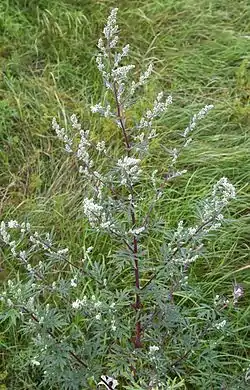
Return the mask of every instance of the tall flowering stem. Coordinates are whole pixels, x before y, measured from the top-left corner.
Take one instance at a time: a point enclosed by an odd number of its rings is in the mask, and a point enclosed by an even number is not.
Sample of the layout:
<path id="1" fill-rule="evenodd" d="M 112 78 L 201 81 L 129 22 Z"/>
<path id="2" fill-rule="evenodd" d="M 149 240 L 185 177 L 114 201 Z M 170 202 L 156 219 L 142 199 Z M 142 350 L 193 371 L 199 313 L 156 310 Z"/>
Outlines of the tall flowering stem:
<path id="1" fill-rule="evenodd" d="M 126 153 L 128 158 L 130 157 L 130 153 L 131 147 L 128 134 L 126 128 L 126 120 L 123 108 L 118 95 L 118 91 L 116 82 L 113 78 L 112 83 L 113 91 L 117 112 L 117 117 L 121 127 L 124 140 L 126 147 Z M 138 248 L 138 241 L 135 233 L 133 236 L 133 252 L 134 264 L 135 286 L 137 291 L 135 298 L 135 303 L 131 306 L 133 306 L 136 312 L 139 312 L 141 305 L 141 301 L 139 293 L 140 287 L 140 275 L 139 271 Z M 141 348 L 142 346 L 141 338 L 142 328 L 140 318 L 136 322 L 135 336 L 132 338 L 135 348 Z M 132 224 L 132 229 L 136 229 L 136 215 L 134 207 L 134 195 L 133 186 L 130 184 L 129 188 L 131 200 L 131 205 L 130 212 Z M 110 64 L 111 62 L 110 43 L 108 40 L 108 53 Z"/>
<path id="2" fill-rule="evenodd" d="M 142 87 L 147 81 L 154 67 L 150 64 L 145 72 L 140 75 L 138 83 L 134 81 L 130 82 L 129 73 L 135 66 L 131 64 L 127 65 L 120 64 L 128 55 L 129 49 L 129 45 L 124 46 L 120 52 L 117 49 L 117 44 L 119 40 L 116 20 L 118 8 L 113 8 L 111 12 L 103 31 L 103 37 L 99 39 L 98 44 L 99 52 L 96 59 L 97 66 L 102 76 L 107 91 L 110 92 L 115 106 L 112 112 L 112 103 L 105 98 L 104 103 L 99 103 L 91 107 L 92 113 L 98 113 L 107 118 L 109 117 L 115 122 L 122 134 L 126 151 L 126 156 L 118 160 L 117 165 L 120 176 L 120 184 L 125 187 L 129 194 L 130 204 L 130 218 L 132 226 L 129 231 L 132 235 L 133 243 L 129 247 L 133 256 L 135 284 L 136 291 L 134 304 L 132 305 L 136 313 L 136 324 L 135 335 L 132 339 L 135 348 L 142 348 L 142 327 L 140 317 L 140 311 L 142 306 L 140 292 L 146 288 L 158 275 L 156 272 L 145 285 L 141 287 L 140 282 L 139 262 L 138 253 L 138 236 L 146 227 L 151 212 L 162 193 L 164 184 L 162 182 L 159 189 L 154 183 L 155 192 L 155 196 L 149 209 L 142 226 L 138 228 L 138 223 L 136 213 L 136 198 L 134 190 L 134 185 L 138 180 L 141 173 L 139 166 L 142 157 L 149 151 L 149 141 L 157 136 L 156 130 L 153 128 L 155 119 L 158 118 L 167 111 L 168 107 L 172 102 L 172 97 L 168 96 L 165 100 L 163 91 L 158 93 L 153 103 L 153 106 L 144 113 L 137 124 L 133 127 L 128 129 L 126 126 L 126 110 L 133 105 L 137 98 L 135 95 L 139 87 Z M 176 149 L 169 151 L 172 159 L 166 181 L 184 174 L 187 170 L 177 171 L 175 167 L 176 162 L 183 148 L 186 148 L 191 141 L 190 135 L 196 126 L 197 122 L 205 116 L 213 107 L 210 105 L 204 107 L 200 112 L 193 117 L 189 125 L 185 130 L 183 136 L 184 138 L 182 147 L 179 151 Z M 198 248 L 191 248 L 186 260 L 190 262 L 197 258 L 197 254 Z M 199 233 L 202 228 L 197 227 L 192 231 L 192 235 L 184 242 L 187 244 L 191 241 L 195 232 Z M 174 248 L 170 248 L 171 254 L 175 262 L 180 260 L 175 258 L 179 249 Z M 96 211 L 100 210 L 103 215 L 103 206 L 94 205 Z M 109 224 L 109 232 L 113 234 L 114 228 Z M 152 176 L 152 182 L 155 183 L 154 173 Z M 206 218 L 204 228 L 207 224 L 208 217 Z M 68 139 L 63 141 L 68 143 Z M 106 217 L 104 222 L 106 225 Z"/>
<path id="3" fill-rule="evenodd" d="M 135 303 L 133 306 L 136 311 L 139 312 L 141 305 L 141 301 L 140 296 L 138 292 L 140 289 L 140 275 L 139 271 L 138 248 L 138 241 L 135 233 L 133 236 L 133 253 L 134 263 L 135 285 L 137 291 L 135 299 Z M 135 348 L 141 348 L 142 345 L 141 340 L 141 334 L 142 330 L 140 318 L 136 323 L 136 328 L 135 337 L 133 337 L 133 341 Z M 129 187 L 130 191 L 131 201 L 132 208 L 131 206 L 130 210 L 132 225 L 132 229 L 136 229 L 136 215 L 134 205 L 134 194 L 133 187 L 131 184 Z M 120 117 L 120 121 L 125 142 L 127 149 L 127 157 L 131 156 L 130 155 L 130 145 L 129 143 L 125 125 L 125 118 Z M 114 86 L 114 93 L 117 106 L 117 113 L 119 117 L 122 111 L 121 105 L 118 101 L 116 94 L 116 89 Z"/>

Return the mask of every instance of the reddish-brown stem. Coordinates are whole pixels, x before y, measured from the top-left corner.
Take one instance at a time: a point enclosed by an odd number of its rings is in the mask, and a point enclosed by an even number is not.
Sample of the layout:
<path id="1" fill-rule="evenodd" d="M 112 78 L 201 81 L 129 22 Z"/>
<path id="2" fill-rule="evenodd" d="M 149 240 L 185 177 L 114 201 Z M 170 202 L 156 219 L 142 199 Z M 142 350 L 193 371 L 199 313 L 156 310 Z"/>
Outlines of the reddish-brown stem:
<path id="1" fill-rule="evenodd" d="M 138 244 L 136 235 L 134 235 L 133 240 L 133 251 L 134 265 L 135 281 L 135 285 L 137 290 L 135 299 L 135 303 L 133 306 L 135 310 L 138 314 L 141 307 L 141 302 L 139 293 L 140 285 L 139 265 L 138 258 Z M 129 158 L 131 148 L 126 130 L 125 123 L 125 119 L 121 104 L 119 103 L 116 84 L 114 80 L 113 85 L 114 96 L 117 108 L 117 116 L 120 123 L 127 151 L 127 155 Z M 142 348 L 141 338 L 142 330 L 140 318 L 139 317 L 136 323 L 135 336 L 132 338 L 135 348 Z M 135 212 L 132 205 L 131 211 L 132 225 L 134 229 L 136 226 L 136 219 Z M 133 206 L 133 189 L 131 186 L 130 191 L 132 198 L 132 204 Z"/>
<path id="2" fill-rule="evenodd" d="M 136 288 L 139 292 L 140 286 L 140 279 L 139 270 L 138 255 L 137 257 L 138 252 L 138 248 L 137 239 L 135 235 L 133 239 L 134 257 L 134 262 L 135 282 Z M 140 348 L 142 347 L 141 338 L 142 328 L 140 319 L 138 319 L 136 323 L 136 329 L 135 336 L 133 339 L 133 341 L 135 348 Z M 141 303 L 140 296 L 138 292 L 136 292 L 135 303 L 133 306 L 136 311 L 139 311 L 141 307 Z M 131 213 L 133 224 L 134 226 L 135 224 L 135 215 L 133 210 Z"/>
<path id="3" fill-rule="evenodd" d="M 125 123 L 125 119 L 122 110 L 122 108 L 118 100 L 116 84 L 115 85 L 115 81 L 113 84 L 114 91 L 114 95 L 117 108 L 117 116 L 119 120 L 121 126 L 124 139 L 126 146 L 127 152 L 128 157 L 130 153 L 130 145 L 127 133 L 126 132 Z"/>

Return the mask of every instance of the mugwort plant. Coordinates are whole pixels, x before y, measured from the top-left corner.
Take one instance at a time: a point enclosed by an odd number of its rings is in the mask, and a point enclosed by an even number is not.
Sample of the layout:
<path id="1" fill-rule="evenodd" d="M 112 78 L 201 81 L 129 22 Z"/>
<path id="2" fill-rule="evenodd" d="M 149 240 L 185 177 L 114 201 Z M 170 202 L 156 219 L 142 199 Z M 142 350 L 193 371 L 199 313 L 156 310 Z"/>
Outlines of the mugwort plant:
<path id="1" fill-rule="evenodd" d="M 224 211 L 236 195 L 235 188 L 225 176 L 215 182 L 210 193 L 199 205 L 195 224 L 190 225 L 182 219 L 174 229 L 165 221 L 159 221 L 168 190 L 175 179 L 186 174 L 186 169 L 181 169 L 179 157 L 190 145 L 196 128 L 212 109 L 213 105 L 207 105 L 194 115 L 181 135 L 179 146 L 167 151 L 168 171 L 164 176 L 158 169 L 150 170 L 149 158 L 158 154 L 157 121 L 171 108 L 172 96 L 159 91 L 150 107 L 138 117 L 141 92 L 153 71 L 152 63 L 134 81 L 132 74 L 136 66 L 127 62 L 130 49 L 128 43 L 120 51 L 116 7 L 111 12 L 98 43 L 97 66 L 103 80 L 105 91 L 103 98 L 91 106 L 92 114 L 102 116 L 117 132 L 117 147 L 82 127 L 76 115 L 71 115 L 69 129 L 62 128 L 55 117 L 52 121 L 53 130 L 69 155 L 78 161 L 80 177 L 83 183 L 83 198 L 79 213 L 88 227 L 101 239 L 109 240 L 109 251 L 103 253 L 86 238 L 81 259 L 75 257 L 67 247 L 58 248 L 53 233 L 40 233 L 27 222 L 1 221 L 0 237 L 4 248 L 8 248 L 21 270 L 16 277 L 8 280 L 1 296 L 2 306 L 2 321 L 19 329 L 21 341 L 25 345 L 20 356 L 14 356 L 15 366 L 32 377 L 33 382 L 41 389 L 155 389 L 204 388 L 203 380 L 199 375 L 210 362 L 216 360 L 216 349 L 224 335 L 231 331 L 226 311 L 237 306 L 243 292 L 242 286 L 234 285 L 232 297 L 215 296 L 211 303 L 203 302 L 199 284 L 194 287 L 187 276 L 191 265 L 206 254 L 205 245 L 224 222 Z M 220 381 L 219 375 L 206 379 L 207 383 L 217 386 Z"/>

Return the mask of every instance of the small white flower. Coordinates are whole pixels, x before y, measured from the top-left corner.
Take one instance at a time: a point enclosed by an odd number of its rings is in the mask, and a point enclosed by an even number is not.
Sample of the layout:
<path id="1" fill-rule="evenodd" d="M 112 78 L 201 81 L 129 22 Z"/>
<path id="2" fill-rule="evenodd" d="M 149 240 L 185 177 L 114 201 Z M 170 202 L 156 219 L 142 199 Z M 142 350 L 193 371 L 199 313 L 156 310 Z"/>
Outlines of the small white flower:
<path id="1" fill-rule="evenodd" d="M 11 299 L 7 299 L 7 301 L 6 302 L 9 307 L 12 307 L 13 305 L 13 301 L 12 303 Z"/>
<path id="2" fill-rule="evenodd" d="M 111 221 L 104 221 L 106 222 L 102 222 L 100 225 L 101 228 L 103 229 L 107 229 L 111 227 L 112 225 Z"/>
<path id="3" fill-rule="evenodd" d="M 149 352 L 150 354 L 154 354 L 155 352 L 159 351 L 160 348 L 157 346 L 154 345 L 149 347 Z"/>
<path id="4" fill-rule="evenodd" d="M 72 303 L 73 310 L 74 309 L 78 309 L 82 307 L 83 305 L 83 301 L 79 299 L 78 299 Z"/>
<path id="5" fill-rule="evenodd" d="M 31 361 L 31 364 L 34 366 L 40 366 L 40 362 L 35 358 L 34 357 Z"/>
<path id="6" fill-rule="evenodd" d="M 230 199 L 234 199 L 236 196 L 236 192 L 235 188 L 229 181 L 226 177 L 223 177 L 214 185 L 212 193 L 212 197 L 216 197 L 221 194 L 223 198 L 223 200 L 226 204 Z"/>
<path id="7" fill-rule="evenodd" d="M 202 221 L 206 223 L 206 227 L 204 231 L 208 232 L 219 228 L 224 218 L 223 214 L 221 212 L 224 207 L 228 204 L 230 200 L 235 198 L 236 194 L 235 187 L 231 184 L 227 178 L 223 177 L 213 186 L 212 194 L 210 198 L 206 199 L 203 206 L 202 215 Z M 208 225 L 207 222 L 209 221 L 211 222 Z"/>
<path id="8" fill-rule="evenodd" d="M 101 220 L 103 215 L 103 206 L 99 205 L 96 203 L 95 203 L 93 198 L 90 199 L 86 198 L 85 198 L 83 202 L 84 213 L 88 219 L 90 223 L 91 226 L 93 226 Z"/>
<path id="9" fill-rule="evenodd" d="M 168 107 L 171 103 L 172 105 L 172 98 L 171 94 L 165 101 L 166 102 L 162 102 L 163 96 L 163 92 L 159 92 L 157 96 L 155 102 L 154 100 L 154 105 L 152 110 L 148 110 L 146 113 L 146 116 L 148 120 L 153 120 L 153 119 L 158 117 L 167 110 Z"/>
<path id="10" fill-rule="evenodd" d="M 77 279 L 75 278 L 73 279 L 71 279 L 71 286 L 75 288 L 76 286 L 77 288 Z"/>
<path id="11" fill-rule="evenodd" d="M 117 329 L 117 328 L 115 324 L 115 320 L 112 320 L 111 323 L 111 329 L 114 333 Z"/>
<path id="12" fill-rule="evenodd" d="M 87 248 L 85 253 L 88 254 L 93 250 L 93 246 L 91 246 Z"/>
<path id="13" fill-rule="evenodd" d="M 64 255 L 68 253 L 69 251 L 69 249 L 67 248 L 63 248 L 65 249 L 61 249 L 57 251 L 57 254 L 60 255 Z"/>
<path id="14" fill-rule="evenodd" d="M 130 97 L 132 97 L 137 89 L 142 86 L 145 85 L 152 72 L 153 68 L 153 65 L 151 64 L 150 63 L 146 71 L 142 74 L 141 74 L 138 82 L 132 81 L 131 86 L 129 93 Z M 125 104 L 125 109 L 127 106 L 127 104 Z"/>
<path id="15" fill-rule="evenodd" d="M 132 229 L 131 230 L 130 228 L 129 233 L 133 235 L 138 235 L 142 233 L 145 229 L 145 227 L 143 226 L 138 228 Z"/>
<path id="16" fill-rule="evenodd" d="M 195 227 L 188 228 L 188 234 L 191 236 L 195 235 L 197 231 L 198 227 L 197 226 Z"/>
<path id="17" fill-rule="evenodd" d="M 192 256 L 192 253 L 188 253 L 188 255 L 187 256 L 182 258 L 182 257 L 174 259 L 173 261 L 174 263 L 187 266 L 187 265 L 192 263 L 196 261 L 199 257 L 199 256 L 200 255 L 196 254 Z"/>
<path id="18" fill-rule="evenodd" d="M 127 56 L 129 51 L 129 44 L 127 44 L 124 48 L 123 46 L 122 53 L 116 53 L 115 56 L 114 66 L 115 68 L 118 67 L 119 64 L 122 59 L 122 58 Z"/>
<path id="19" fill-rule="evenodd" d="M 13 281 L 9 279 L 7 282 L 7 283 L 10 289 L 11 288 L 14 286 Z"/>
<path id="20" fill-rule="evenodd" d="M 102 105 L 99 103 L 95 105 L 90 107 L 91 108 L 91 112 L 94 113 L 99 113 L 103 114 L 104 113 L 104 109 Z"/>
<path id="21" fill-rule="evenodd" d="M 134 140 L 137 140 L 141 143 L 143 143 L 145 135 L 145 134 L 143 131 L 142 133 L 134 137 Z"/>
<path id="22" fill-rule="evenodd" d="M 106 153 L 105 142 L 106 141 L 101 141 L 97 143 L 96 148 L 98 152 L 102 152 Z"/>
<path id="23" fill-rule="evenodd" d="M 155 129 L 152 129 L 148 136 L 148 139 L 152 139 L 157 137 L 157 133 Z"/>
<path id="24" fill-rule="evenodd" d="M 27 262 L 27 256 L 26 251 L 20 251 L 19 254 L 20 259 L 25 262 Z"/>
<path id="25" fill-rule="evenodd" d="M 169 173 L 165 176 L 165 179 L 168 181 L 172 179 L 177 177 L 182 176 L 182 175 L 187 173 L 187 170 L 184 170 L 180 171 L 176 171 Z"/>
<path id="26" fill-rule="evenodd" d="M 19 225 L 17 221 L 16 220 L 12 220 L 8 222 L 8 228 L 15 228 L 19 227 Z"/>
<path id="27" fill-rule="evenodd" d="M 99 312 L 95 317 L 96 320 L 100 320 L 101 318 L 101 314 Z"/>
<path id="28" fill-rule="evenodd" d="M 218 323 L 214 324 L 214 327 L 219 330 L 223 329 L 226 325 L 226 320 L 222 320 L 221 322 L 216 322 Z"/>

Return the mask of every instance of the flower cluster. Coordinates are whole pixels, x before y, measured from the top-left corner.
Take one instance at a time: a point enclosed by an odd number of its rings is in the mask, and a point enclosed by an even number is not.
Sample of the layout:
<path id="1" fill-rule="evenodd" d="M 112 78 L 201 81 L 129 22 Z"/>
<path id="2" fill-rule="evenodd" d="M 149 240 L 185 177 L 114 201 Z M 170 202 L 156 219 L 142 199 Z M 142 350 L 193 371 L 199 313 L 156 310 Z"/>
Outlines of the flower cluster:
<path id="1" fill-rule="evenodd" d="M 174 168 L 175 165 L 180 155 L 184 148 L 185 148 L 191 143 L 192 139 L 190 135 L 191 132 L 196 128 L 198 121 L 199 121 L 205 117 L 214 106 L 212 105 L 206 105 L 205 107 L 201 109 L 198 113 L 194 115 L 189 125 L 187 126 L 182 135 L 184 137 L 184 141 L 182 145 L 179 150 L 175 148 L 168 150 L 169 154 L 171 157 L 171 163 L 169 167 L 169 171 L 167 176 L 166 179 L 168 180 L 182 175 L 187 172 L 186 170 L 178 171 Z"/>
<path id="2" fill-rule="evenodd" d="M 90 107 L 92 108 L 90 108 L 93 114 L 94 113 L 98 113 L 105 117 L 106 118 L 111 117 L 115 117 L 115 114 L 111 111 L 111 107 L 110 104 L 108 104 L 105 106 L 104 106 L 100 103 L 97 104 Z"/>
<path id="3" fill-rule="evenodd" d="M 164 95 L 163 92 L 159 92 L 154 102 L 152 110 L 148 109 L 145 114 L 140 120 L 139 124 L 137 124 L 136 129 L 136 134 L 134 135 L 135 147 L 136 151 L 140 151 L 144 152 L 148 151 L 149 141 L 154 138 L 158 136 L 156 130 L 152 127 L 155 119 L 159 118 L 161 116 L 167 111 L 169 105 L 172 104 L 172 96 L 169 96 L 165 99 L 163 99 Z"/>
<path id="4" fill-rule="evenodd" d="M 227 323 L 227 322 L 225 319 L 221 321 L 214 324 L 214 327 L 219 330 L 220 330 L 224 329 Z"/>
<path id="5" fill-rule="evenodd" d="M 107 25 L 104 28 L 103 33 L 110 45 L 110 47 L 115 47 L 118 41 L 117 32 L 118 34 L 118 27 L 116 23 L 118 8 L 114 8 L 112 9 L 107 21 Z"/>
<path id="6" fill-rule="evenodd" d="M 117 12 L 117 8 L 113 8 L 111 12 L 106 25 L 103 31 L 104 39 L 100 38 L 98 42 L 98 47 L 100 51 L 96 59 L 97 66 L 102 75 L 104 82 L 105 86 L 112 91 L 116 90 L 116 98 L 119 103 L 121 103 L 121 99 L 123 94 L 125 90 L 125 81 L 127 80 L 128 74 L 135 66 L 131 64 L 122 66 L 120 66 L 121 61 L 123 58 L 128 56 L 129 50 L 129 44 L 125 45 L 120 53 L 116 52 L 112 56 L 112 51 L 116 46 L 118 42 L 118 27 L 116 23 Z M 115 115 L 111 113 L 109 104 L 107 104 L 105 108 L 99 103 L 91 107 L 92 112 L 98 112 L 106 117 L 111 116 Z M 112 57 L 112 65 L 110 68 L 110 61 Z"/>
<path id="7" fill-rule="evenodd" d="M 76 310 L 77 310 L 85 306 L 87 301 L 87 297 L 85 295 L 83 299 L 77 299 L 73 302 L 72 303 L 72 308 Z"/>
<path id="8" fill-rule="evenodd" d="M 131 157 L 126 156 L 118 160 L 117 165 L 119 172 L 121 176 L 121 184 L 123 185 L 130 186 L 137 182 L 142 171 L 139 167 L 140 159 L 136 159 Z"/>
<path id="9" fill-rule="evenodd" d="M 213 186 L 212 194 L 210 198 L 205 201 L 203 208 L 201 212 L 202 223 L 206 224 L 206 229 L 213 230 L 219 228 L 224 217 L 221 212 L 228 204 L 231 199 L 235 199 L 236 195 L 235 187 L 231 184 L 227 178 L 223 177 Z"/>
<path id="10" fill-rule="evenodd" d="M 72 147 L 73 143 L 73 139 L 69 138 L 67 134 L 65 129 L 60 127 L 56 120 L 56 118 L 53 118 L 52 121 L 52 128 L 56 133 L 57 137 L 64 142 L 65 148 L 65 149 L 68 153 L 72 153 L 73 152 Z"/>
<path id="11" fill-rule="evenodd" d="M 7 223 L 2 220 L 0 227 L 0 237 L 5 244 L 9 246 L 12 254 L 15 258 L 19 260 L 29 273 L 31 275 L 35 278 L 40 279 L 42 278 L 43 264 L 41 261 L 36 266 L 32 266 L 30 260 L 34 254 L 39 251 L 43 251 L 48 256 L 53 256 L 61 259 L 68 254 L 68 248 L 64 248 L 55 250 L 53 247 L 52 237 L 51 237 L 50 233 L 46 233 L 42 236 L 36 230 L 33 234 L 30 223 L 19 223 L 15 220 L 12 220 Z M 20 233 L 18 240 L 11 240 L 11 235 L 8 230 L 16 230 L 16 233 Z M 28 248 L 24 250 L 19 248 L 25 243 Z"/>
<path id="12" fill-rule="evenodd" d="M 145 117 L 142 117 L 142 118 L 138 127 L 140 129 L 153 126 L 152 125 L 152 120 L 158 117 L 164 113 L 168 108 L 169 105 L 172 104 L 172 96 L 168 96 L 168 97 L 164 102 L 163 100 L 163 96 L 164 96 L 163 92 L 159 92 L 157 96 L 155 102 L 154 100 L 154 105 L 152 110 L 147 110 Z"/>
<path id="13" fill-rule="evenodd" d="M 139 80 L 138 82 L 132 81 L 131 86 L 129 93 L 130 97 L 132 97 L 138 88 L 139 88 L 145 85 L 151 74 L 153 70 L 153 66 L 151 62 L 145 72 L 140 75 Z M 126 103 L 125 106 L 127 108 L 128 103 Z"/>
<path id="14" fill-rule="evenodd" d="M 205 117 L 211 109 L 215 106 L 211 105 L 207 105 L 199 111 L 198 114 L 195 114 L 190 122 L 190 123 L 186 128 L 183 134 L 183 136 L 186 140 L 187 143 L 188 141 L 188 137 L 192 131 L 196 128 L 198 121 L 199 121 Z"/>
<path id="15" fill-rule="evenodd" d="M 110 218 L 108 217 L 106 212 L 104 210 L 104 206 L 95 203 L 93 198 L 85 198 L 83 202 L 83 207 L 84 213 L 92 227 L 99 227 L 102 229 L 111 229 L 114 225 Z"/>
<path id="16" fill-rule="evenodd" d="M 116 310 L 115 303 L 107 304 L 107 302 L 103 302 L 98 299 L 93 294 L 89 299 L 85 294 L 82 298 L 78 298 L 71 302 L 71 306 L 75 313 L 84 310 L 85 317 L 90 317 L 98 322 L 104 319 L 105 323 L 109 329 L 113 334 L 117 331 L 117 321 L 115 317 Z"/>
<path id="17" fill-rule="evenodd" d="M 66 150 L 72 152 L 75 156 L 79 162 L 79 172 L 88 180 L 91 185 L 93 193 L 100 199 L 102 196 L 102 191 L 106 178 L 99 171 L 95 169 L 94 165 L 94 161 L 90 153 L 96 153 L 100 156 L 106 156 L 107 152 L 106 146 L 104 141 L 93 142 L 90 138 L 90 134 L 89 130 L 83 130 L 75 114 L 72 114 L 70 118 L 71 127 L 75 133 L 73 137 L 69 142 L 69 138 L 66 133 L 65 129 L 61 129 L 54 118 L 52 122 L 52 127 L 56 132 L 57 136 L 64 141 Z M 96 106 L 96 112 L 101 112 L 102 110 L 100 104 L 98 108 Z M 110 110 L 110 106 L 105 109 Z M 69 148 L 69 144 L 70 142 L 70 151 Z M 95 110 L 92 106 L 93 111 Z M 102 114 L 106 115 L 105 112 Z"/>
<path id="18" fill-rule="evenodd" d="M 143 227 L 140 227 L 132 229 L 129 230 L 129 233 L 133 235 L 139 235 L 143 232 L 145 231 L 145 226 L 141 226 Z"/>
<path id="19" fill-rule="evenodd" d="M 235 188 L 229 181 L 227 178 L 221 178 L 213 187 L 211 197 L 207 199 L 203 202 L 203 206 L 200 211 L 201 224 L 186 228 L 185 229 L 183 221 L 179 221 L 178 226 L 176 230 L 171 237 L 171 240 L 168 244 L 168 256 L 175 264 L 184 265 L 186 266 L 194 262 L 199 258 L 203 245 L 202 241 L 210 231 L 216 230 L 220 227 L 224 217 L 222 213 L 223 208 L 227 205 L 230 200 L 235 198 Z"/>

